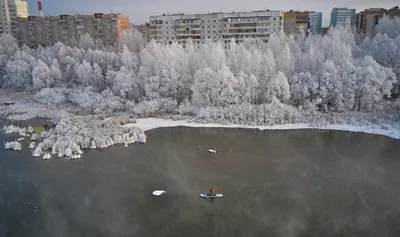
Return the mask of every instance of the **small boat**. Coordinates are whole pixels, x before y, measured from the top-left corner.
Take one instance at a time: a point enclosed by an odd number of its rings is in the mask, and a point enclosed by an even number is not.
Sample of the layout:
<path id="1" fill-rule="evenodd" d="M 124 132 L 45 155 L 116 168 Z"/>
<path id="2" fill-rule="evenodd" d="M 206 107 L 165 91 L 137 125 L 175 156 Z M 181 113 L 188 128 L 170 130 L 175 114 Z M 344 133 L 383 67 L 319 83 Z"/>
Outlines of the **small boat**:
<path id="1" fill-rule="evenodd" d="M 207 198 L 216 198 L 223 197 L 223 194 L 211 194 L 208 193 L 204 194 L 200 194 L 200 197 Z"/>

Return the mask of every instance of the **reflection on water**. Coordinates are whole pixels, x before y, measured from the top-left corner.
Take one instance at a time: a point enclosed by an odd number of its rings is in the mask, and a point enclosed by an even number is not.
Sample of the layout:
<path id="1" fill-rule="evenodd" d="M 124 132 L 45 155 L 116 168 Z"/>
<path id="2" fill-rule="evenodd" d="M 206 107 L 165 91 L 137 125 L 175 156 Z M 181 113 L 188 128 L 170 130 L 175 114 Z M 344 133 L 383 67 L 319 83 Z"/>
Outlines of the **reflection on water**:
<path id="1" fill-rule="evenodd" d="M 64 237 L 113 236 L 268 236 L 280 237 L 333 236 L 400 236 L 400 181 L 399 141 L 379 136 L 344 132 L 301 130 L 287 131 L 263 131 L 239 129 L 191 128 L 164 128 L 147 132 L 149 143 L 132 145 L 128 148 L 116 147 L 86 152 L 82 160 L 38 160 L 32 158 L 25 142 L 25 149 L 20 153 L 0 150 L 0 236 Z M 207 191 L 212 187 L 219 193 L 223 193 L 224 197 L 213 201 L 200 198 L 199 194 Z M 168 195 L 154 197 L 151 192 L 157 189 L 168 190 Z M 217 154 L 211 154 L 207 150 L 217 148 Z"/>

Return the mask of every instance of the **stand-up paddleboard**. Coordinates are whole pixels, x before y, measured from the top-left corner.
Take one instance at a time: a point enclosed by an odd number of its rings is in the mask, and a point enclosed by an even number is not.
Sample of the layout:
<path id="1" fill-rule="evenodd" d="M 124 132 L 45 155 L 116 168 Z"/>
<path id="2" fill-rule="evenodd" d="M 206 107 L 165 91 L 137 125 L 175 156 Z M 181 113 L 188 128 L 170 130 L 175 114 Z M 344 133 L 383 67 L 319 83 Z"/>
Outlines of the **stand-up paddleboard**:
<path id="1" fill-rule="evenodd" d="M 200 197 L 207 198 L 216 198 L 223 197 L 223 194 L 212 194 L 214 195 L 210 194 L 200 194 Z"/>
<path id="2" fill-rule="evenodd" d="M 155 196 L 160 196 L 168 192 L 164 190 L 155 190 L 152 194 Z"/>

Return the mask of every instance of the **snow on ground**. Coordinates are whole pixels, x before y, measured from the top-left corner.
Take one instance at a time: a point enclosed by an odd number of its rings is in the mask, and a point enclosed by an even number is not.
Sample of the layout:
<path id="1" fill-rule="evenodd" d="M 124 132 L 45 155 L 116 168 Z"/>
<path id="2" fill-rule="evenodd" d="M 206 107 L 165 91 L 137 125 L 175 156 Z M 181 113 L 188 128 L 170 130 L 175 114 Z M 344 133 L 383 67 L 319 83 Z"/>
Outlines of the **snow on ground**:
<path id="1" fill-rule="evenodd" d="M 320 127 L 312 126 L 308 124 L 289 124 L 269 126 L 250 126 L 234 124 L 209 124 L 195 123 L 188 120 L 172 120 L 157 118 L 146 118 L 144 119 L 137 119 L 135 124 L 129 124 L 123 125 L 126 127 L 137 126 L 146 131 L 158 128 L 169 127 L 176 127 L 180 126 L 191 127 L 201 127 L 224 128 L 243 128 L 265 130 L 281 130 L 304 129 L 316 129 L 337 130 L 353 132 L 361 132 L 365 133 L 381 135 L 389 137 L 396 139 L 400 139 L 400 129 L 392 129 L 390 128 L 386 129 L 363 126 L 350 125 L 342 124 L 333 124 Z"/>

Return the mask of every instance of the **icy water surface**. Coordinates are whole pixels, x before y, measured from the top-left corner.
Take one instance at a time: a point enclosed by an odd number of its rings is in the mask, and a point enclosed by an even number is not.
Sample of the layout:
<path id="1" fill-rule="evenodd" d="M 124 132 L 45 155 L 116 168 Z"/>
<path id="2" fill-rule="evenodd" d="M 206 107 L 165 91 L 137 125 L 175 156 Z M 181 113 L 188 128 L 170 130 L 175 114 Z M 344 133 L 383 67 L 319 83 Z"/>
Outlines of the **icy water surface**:
<path id="1" fill-rule="evenodd" d="M 158 129 L 147 132 L 148 144 L 134 144 L 128 148 L 118 147 L 87 151 L 82 160 L 40 160 L 32 158 L 26 140 L 22 153 L 4 151 L 4 145 L 0 149 L 0 237 L 102 237 L 213 236 L 217 237 L 250 236 L 293 237 L 400 236 L 400 142 L 381 136 L 343 132 L 304 130 L 282 131 L 263 131 L 239 129 L 190 128 L 179 127 Z M 212 187 L 219 193 L 223 193 L 224 197 L 214 200 L 201 199 L 198 195 Z M 168 190 L 167 196 L 155 197 L 150 193 L 157 189 Z M 217 148 L 217 154 L 210 154 L 207 150 Z M 0 136 L 0 143 L 11 138 Z"/>

